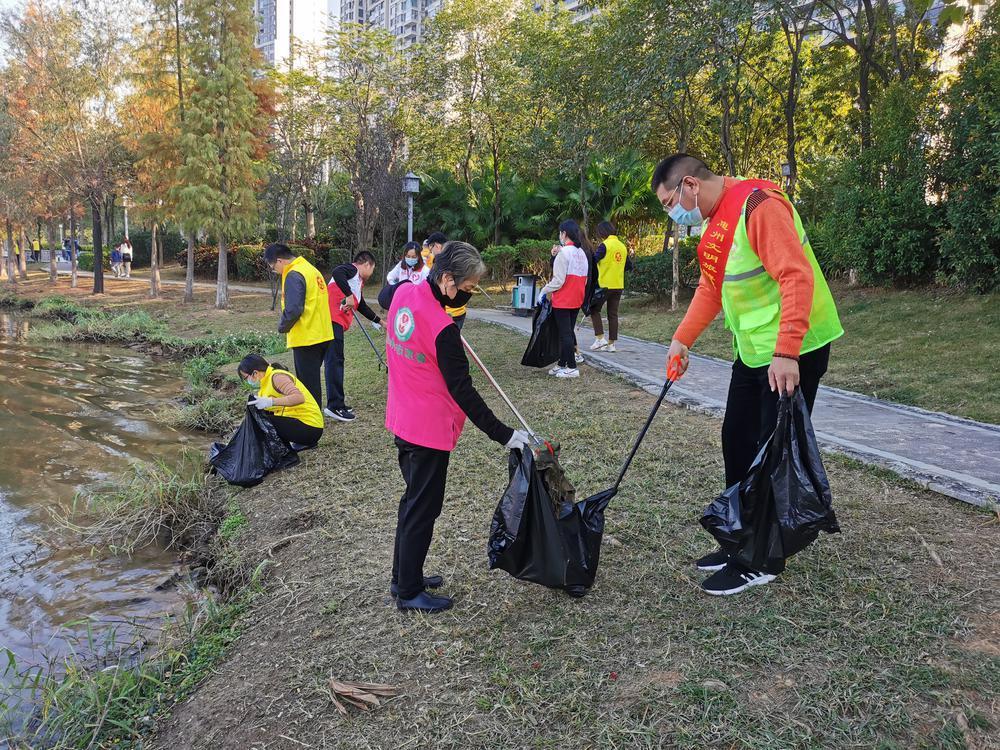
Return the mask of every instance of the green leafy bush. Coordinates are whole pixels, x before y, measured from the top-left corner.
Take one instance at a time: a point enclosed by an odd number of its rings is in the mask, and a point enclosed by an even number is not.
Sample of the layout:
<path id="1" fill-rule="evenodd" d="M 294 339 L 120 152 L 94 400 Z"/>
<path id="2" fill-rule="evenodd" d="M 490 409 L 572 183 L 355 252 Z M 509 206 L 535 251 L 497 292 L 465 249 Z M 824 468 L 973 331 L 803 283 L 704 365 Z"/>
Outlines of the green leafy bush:
<path id="1" fill-rule="evenodd" d="M 671 252 L 661 252 L 653 255 L 640 256 L 635 259 L 635 270 L 626 276 L 626 288 L 633 291 L 649 294 L 659 297 L 670 297 L 673 280 Z M 681 240 L 679 262 L 681 286 L 693 287 L 697 285 L 700 273 L 697 255 L 697 247 L 700 237 L 692 236 Z"/>
<path id="2" fill-rule="evenodd" d="M 494 245 L 485 249 L 482 253 L 482 257 L 487 266 L 489 278 L 494 282 L 500 284 L 505 291 L 519 265 L 519 256 L 517 248 L 507 245 Z"/>

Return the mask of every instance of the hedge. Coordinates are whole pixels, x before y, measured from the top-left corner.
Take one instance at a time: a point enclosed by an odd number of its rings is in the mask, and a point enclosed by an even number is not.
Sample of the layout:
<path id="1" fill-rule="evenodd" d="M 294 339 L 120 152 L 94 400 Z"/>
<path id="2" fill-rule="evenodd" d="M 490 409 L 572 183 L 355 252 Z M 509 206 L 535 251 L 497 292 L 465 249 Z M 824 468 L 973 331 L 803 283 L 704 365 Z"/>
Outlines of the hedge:
<path id="1" fill-rule="evenodd" d="M 227 266 L 229 279 L 239 281 L 266 281 L 269 277 L 269 272 L 263 260 L 264 247 L 261 243 L 230 246 L 227 253 Z M 194 267 L 195 277 L 215 279 L 218 273 L 218 246 L 199 246 L 195 248 Z M 295 255 L 303 257 L 313 265 L 318 265 L 316 254 L 308 247 L 296 245 L 288 245 Z M 179 266 L 187 267 L 187 247 L 177 253 L 175 258 Z"/>
<path id="2" fill-rule="evenodd" d="M 673 282 L 672 261 L 672 254 L 668 252 L 661 252 L 652 255 L 640 256 L 635 259 L 635 269 L 626 280 L 626 285 L 630 290 L 649 294 L 659 297 L 670 297 Z M 700 237 L 692 236 L 680 240 L 680 286 L 693 287 L 697 285 L 700 273 L 697 257 L 697 247 Z"/>

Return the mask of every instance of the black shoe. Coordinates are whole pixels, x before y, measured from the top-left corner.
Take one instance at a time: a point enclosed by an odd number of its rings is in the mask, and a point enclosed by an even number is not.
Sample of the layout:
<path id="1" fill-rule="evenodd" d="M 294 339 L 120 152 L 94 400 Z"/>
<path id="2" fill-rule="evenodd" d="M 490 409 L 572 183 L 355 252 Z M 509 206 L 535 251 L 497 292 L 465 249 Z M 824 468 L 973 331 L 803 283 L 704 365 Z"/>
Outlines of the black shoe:
<path id="1" fill-rule="evenodd" d="M 325 408 L 323 411 L 324 414 L 336 420 L 344 422 L 351 422 L 355 420 L 356 416 L 353 411 L 345 407 L 344 408 L 336 409 Z"/>
<path id="2" fill-rule="evenodd" d="M 739 593 L 753 586 L 764 585 L 774 580 L 776 575 L 750 570 L 734 564 L 728 564 L 722 569 L 706 579 L 701 586 L 705 593 L 717 596 L 724 596 Z"/>
<path id="3" fill-rule="evenodd" d="M 316 448 L 319 445 L 316 443 L 310 444 L 306 444 L 291 442 L 289 444 L 293 451 L 300 452 Z"/>
<path id="4" fill-rule="evenodd" d="M 435 589 L 440 588 L 443 584 L 443 577 L 439 575 L 433 575 L 435 576 L 424 577 L 423 582 L 425 589 Z M 398 598 L 398 585 L 395 583 L 390 583 L 390 593 L 393 598 Z"/>
<path id="5" fill-rule="evenodd" d="M 452 607 L 453 603 L 452 599 L 447 597 L 433 595 L 423 591 L 410 599 L 397 599 L 397 609 L 407 611 L 418 611 L 430 613 L 442 611 L 446 610 Z"/>
<path id="6" fill-rule="evenodd" d="M 699 570 L 712 572 L 721 570 L 729 563 L 729 555 L 721 549 L 704 556 L 695 561 L 695 565 Z"/>

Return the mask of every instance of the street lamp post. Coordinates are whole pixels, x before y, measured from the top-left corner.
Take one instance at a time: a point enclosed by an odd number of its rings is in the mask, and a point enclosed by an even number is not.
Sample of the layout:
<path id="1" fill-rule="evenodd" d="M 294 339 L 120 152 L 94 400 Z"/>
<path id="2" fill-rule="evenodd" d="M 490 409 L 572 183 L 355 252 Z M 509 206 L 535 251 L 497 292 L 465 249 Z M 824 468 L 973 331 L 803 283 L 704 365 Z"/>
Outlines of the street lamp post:
<path id="1" fill-rule="evenodd" d="M 125 239 L 129 239 L 128 211 L 131 202 L 129 196 L 123 196 L 124 222 L 124 231 Z"/>
<path id="2" fill-rule="evenodd" d="M 408 199 L 408 242 L 413 242 L 413 205 L 414 195 L 419 194 L 420 184 L 420 178 L 412 172 L 408 172 L 403 179 L 403 193 L 407 195 Z"/>
<path id="3" fill-rule="evenodd" d="M 781 165 L 781 172 L 784 179 L 784 188 L 787 192 L 789 186 L 791 174 L 791 165 L 787 162 L 783 162 Z"/>

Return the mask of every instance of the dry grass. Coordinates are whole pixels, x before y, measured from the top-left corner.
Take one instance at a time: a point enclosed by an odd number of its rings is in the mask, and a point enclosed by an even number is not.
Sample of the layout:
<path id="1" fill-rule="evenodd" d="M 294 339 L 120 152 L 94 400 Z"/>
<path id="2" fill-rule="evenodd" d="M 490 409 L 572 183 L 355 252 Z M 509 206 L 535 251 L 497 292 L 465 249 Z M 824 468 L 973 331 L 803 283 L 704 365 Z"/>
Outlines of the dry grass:
<path id="1" fill-rule="evenodd" d="M 719 422 L 665 406 L 608 514 L 608 534 L 596 587 L 580 601 L 485 569 L 489 520 L 507 479 L 504 451 L 469 426 L 452 458 L 445 511 L 438 524 L 427 570 L 444 575 L 457 607 L 441 616 L 402 615 L 394 610 L 387 589 L 397 497 L 402 488 L 391 439 L 381 426 L 386 382 L 362 336 L 349 332 L 347 395 L 360 417 L 354 425 L 330 425 L 318 449 L 303 454 L 303 463 L 236 497 L 246 521 L 234 544 L 245 568 L 267 559 L 268 595 L 258 599 L 229 658 L 161 728 L 155 745 L 162 748 L 442 748 L 609 747 L 884 748 L 1000 747 L 1000 657 L 992 649 L 998 605 L 998 522 L 989 515 L 836 458 L 828 462 L 843 534 L 824 538 L 792 561 L 787 572 L 773 585 L 720 601 L 701 594 L 691 560 L 712 546 L 695 519 L 720 486 Z M 470 323 L 467 336 L 538 429 L 563 443 L 562 462 L 583 495 L 607 486 L 652 402 L 652 396 L 587 368 L 579 381 L 554 381 L 517 365 L 524 339 L 498 329 Z M 372 713 L 344 718 L 335 711 L 326 688 L 330 679 L 399 685 L 402 694 Z M 483 391 L 499 414 L 508 419 L 497 399 Z"/>

